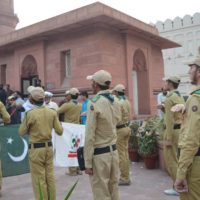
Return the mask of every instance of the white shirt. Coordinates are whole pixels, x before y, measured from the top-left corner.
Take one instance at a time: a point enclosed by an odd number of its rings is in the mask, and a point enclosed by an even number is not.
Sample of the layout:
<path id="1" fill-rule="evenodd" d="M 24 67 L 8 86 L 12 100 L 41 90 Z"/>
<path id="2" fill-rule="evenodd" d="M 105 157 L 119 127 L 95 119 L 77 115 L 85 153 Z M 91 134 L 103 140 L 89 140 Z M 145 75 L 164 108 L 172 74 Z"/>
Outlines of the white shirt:
<path id="1" fill-rule="evenodd" d="M 160 105 L 164 103 L 166 99 L 167 94 L 166 96 L 162 94 L 164 93 L 160 92 L 157 96 L 157 104 Z"/>
<path id="2" fill-rule="evenodd" d="M 47 104 L 45 104 L 46 106 L 52 109 L 57 110 L 58 110 L 58 106 L 57 103 L 56 103 L 52 101 L 51 101 Z"/>
<path id="3" fill-rule="evenodd" d="M 25 111 L 21 113 L 21 120 L 22 122 L 25 116 L 25 113 L 34 108 L 36 106 L 32 104 L 29 100 L 28 98 L 24 104 L 23 105 L 23 109 L 24 107 Z"/>
<path id="4" fill-rule="evenodd" d="M 164 95 L 163 92 L 160 92 L 157 96 L 157 105 L 163 105 L 166 99 L 166 96 L 168 95 Z M 164 113 L 159 109 L 158 110 L 158 115 L 161 119 L 162 118 L 164 117 Z"/>

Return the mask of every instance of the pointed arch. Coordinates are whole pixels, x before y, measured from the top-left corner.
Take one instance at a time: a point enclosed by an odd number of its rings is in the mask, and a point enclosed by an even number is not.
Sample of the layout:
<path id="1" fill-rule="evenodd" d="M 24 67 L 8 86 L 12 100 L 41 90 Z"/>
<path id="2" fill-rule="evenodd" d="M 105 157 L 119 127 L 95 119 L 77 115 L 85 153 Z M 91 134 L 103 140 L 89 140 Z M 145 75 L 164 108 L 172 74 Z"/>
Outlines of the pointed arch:
<path id="1" fill-rule="evenodd" d="M 23 78 L 27 78 L 31 77 L 36 76 L 38 75 L 37 68 L 37 62 L 35 58 L 31 55 L 27 55 L 24 59 L 22 63 L 21 70 L 21 77 Z"/>
<path id="2" fill-rule="evenodd" d="M 148 99 L 149 99 L 149 93 L 148 76 L 148 72 L 146 58 L 144 53 L 141 49 L 137 49 L 134 53 L 133 58 L 133 70 L 132 74 L 133 84 L 133 91 L 134 107 L 134 111 L 136 114 L 137 115 L 143 115 L 150 114 L 150 102 L 145 101 Z"/>

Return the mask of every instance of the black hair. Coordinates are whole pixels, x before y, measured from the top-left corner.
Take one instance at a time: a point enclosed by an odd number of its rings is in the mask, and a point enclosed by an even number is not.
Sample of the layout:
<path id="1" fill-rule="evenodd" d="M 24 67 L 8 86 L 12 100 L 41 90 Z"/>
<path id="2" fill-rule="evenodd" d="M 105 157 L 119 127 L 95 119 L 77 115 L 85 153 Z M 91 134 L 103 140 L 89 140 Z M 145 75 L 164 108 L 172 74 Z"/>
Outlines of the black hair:
<path id="1" fill-rule="evenodd" d="M 31 97 L 31 102 L 36 105 L 38 106 L 42 106 L 44 102 L 44 99 L 41 99 L 37 101 L 35 100 Z"/>
<path id="2" fill-rule="evenodd" d="M 111 82 L 110 81 L 106 81 L 105 84 L 107 85 L 103 86 L 105 85 L 101 85 L 97 83 L 100 89 L 103 90 L 108 90 L 110 87 Z"/>
<path id="3" fill-rule="evenodd" d="M 73 100 L 77 100 L 79 94 L 73 95 L 71 93 L 71 97 Z"/>
<path id="4" fill-rule="evenodd" d="M 124 96 L 125 94 L 126 93 L 122 92 L 117 91 L 118 95 L 120 96 Z"/>
<path id="5" fill-rule="evenodd" d="M 18 96 L 22 97 L 22 93 L 20 91 L 16 91 L 17 95 L 20 95 Z"/>
<path id="6" fill-rule="evenodd" d="M 167 81 L 172 84 L 174 89 L 177 89 L 179 85 L 180 81 L 179 83 L 176 83 L 170 80 Z"/>
<path id="7" fill-rule="evenodd" d="M 196 64 L 190 64 L 189 66 L 191 66 L 195 65 L 196 68 L 200 68 L 200 66 Z"/>
<path id="8" fill-rule="evenodd" d="M 107 86 L 99 85 L 98 83 L 99 88 L 102 90 L 108 90 L 109 88 L 109 86 L 105 85 Z"/>
<path id="9" fill-rule="evenodd" d="M 83 91 L 79 94 L 86 97 L 87 99 L 88 97 L 88 92 L 87 91 Z"/>

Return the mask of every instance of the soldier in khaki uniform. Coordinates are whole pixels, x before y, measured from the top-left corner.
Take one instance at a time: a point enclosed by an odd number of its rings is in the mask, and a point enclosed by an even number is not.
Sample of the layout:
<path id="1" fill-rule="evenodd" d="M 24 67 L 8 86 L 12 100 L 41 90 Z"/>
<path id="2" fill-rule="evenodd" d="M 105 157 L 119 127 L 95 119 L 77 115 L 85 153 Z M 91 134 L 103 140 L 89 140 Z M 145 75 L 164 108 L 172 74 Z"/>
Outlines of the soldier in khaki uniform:
<path id="1" fill-rule="evenodd" d="M 0 118 L 2 118 L 2 122 L 6 124 L 6 123 L 10 123 L 10 116 L 8 112 L 7 112 L 5 107 L 3 103 L 0 101 Z M 1 196 L 2 182 L 2 175 L 1 164 L 1 160 L 0 163 L 0 198 Z"/>
<path id="2" fill-rule="evenodd" d="M 183 138 L 181 138 L 181 143 L 179 143 L 180 151 L 180 155 L 179 159 L 176 179 L 175 186 L 178 192 L 180 192 L 180 200 L 199 200 L 200 198 L 200 140 L 200 56 L 186 63 L 190 66 L 189 73 L 192 84 L 196 85 L 189 98 L 186 103 L 185 119 L 184 121 Z"/>
<path id="3" fill-rule="evenodd" d="M 103 70 L 101 70 L 90 76 L 87 77 L 88 80 L 92 80 L 92 87 L 94 92 L 96 96 L 92 98 L 88 106 L 87 117 L 85 145 L 84 148 L 85 166 L 86 168 L 85 173 L 89 175 L 93 193 L 94 200 L 118 200 L 119 198 L 118 190 L 119 168 L 119 164 L 118 153 L 116 149 L 116 143 L 117 139 L 116 128 L 117 123 L 120 121 L 120 109 L 119 105 L 114 98 L 114 96 L 110 93 L 109 89 L 111 82 L 112 77 L 109 73 Z"/>
<path id="4" fill-rule="evenodd" d="M 113 88 L 114 93 L 118 99 L 121 106 L 121 114 L 122 118 L 120 122 L 117 125 L 117 149 L 119 154 L 119 158 L 120 176 L 119 185 L 130 185 L 131 183 L 129 175 L 129 163 L 128 146 L 128 142 L 130 137 L 131 131 L 131 130 L 129 127 L 130 120 L 131 114 L 130 103 L 125 95 L 125 89 L 124 85 L 120 84 L 118 84 Z"/>
<path id="5" fill-rule="evenodd" d="M 68 97 L 69 101 L 60 106 L 57 111 L 59 115 L 60 114 L 64 114 L 64 122 L 78 124 L 80 124 L 80 117 L 82 105 L 78 103 L 77 98 L 78 100 L 79 90 L 76 88 L 71 88 L 70 90 L 66 92 L 66 93 Z M 79 168 L 80 167 L 69 167 L 69 172 L 67 172 L 67 174 L 73 176 L 77 175 L 81 175 L 82 174 Z"/>
<path id="6" fill-rule="evenodd" d="M 54 176 L 53 165 L 53 152 L 51 139 L 52 137 L 51 133 L 53 128 L 58 135 L 62 135 L 63 129 L 61 124 L 58 119 L 56 111 L 45 106 L 44 105 L 44 90 L 40 87 L 33 87 L 30 92 L 30 102 L 36 106 L 33 109 L 27 112 L 25 118 L 20 126 L 19 131 L 20 135 L 29 134 L 29 161 L 31 174 L 32 178 L 32 182 L 35 198 L 38 200 L 40 199 L 39 192 L 39 183 L 40 183 L 42 191 L 44 195 L 44 200 L 56 200 L 56 192 Z"/>
<path id="7" fill-rule="evenodd" d="M 175 76 L 173 77 L 165 78 L 166 84 L 166 89 L 170 91 L 169 92 L 166 99 L 164 104 L 165 114 L 164 119 L 166 128 L 164 134 L 164 159 L 167 170 L 173 181 L 174 183 L 176 176 L 177 167 L 178 161 L 177 157 L 178 145 L 179 135 L 183 118 L 182 114 L 179 112 L 172 112 L 171 110 L 174 105 L 179 104 L 184 104 L 184 100 L 181 96 L 177 89 L 180 82 L 180 78 Z M 164 191 L 165 194 L 170 195 L 180 195 L 173 189 L 169 189 Z"/>

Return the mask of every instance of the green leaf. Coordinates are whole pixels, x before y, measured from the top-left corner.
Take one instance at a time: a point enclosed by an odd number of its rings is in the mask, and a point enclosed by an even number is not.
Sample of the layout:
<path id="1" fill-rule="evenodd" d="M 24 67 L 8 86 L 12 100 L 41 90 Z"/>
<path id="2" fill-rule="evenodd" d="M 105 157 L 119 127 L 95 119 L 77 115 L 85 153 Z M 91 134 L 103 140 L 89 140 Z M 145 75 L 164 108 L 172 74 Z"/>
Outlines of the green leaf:
<path id="1" fill-rule="evenodd" d="M 39 179 L 38 180 L 39 192 L 40 196 L 40 200 L 44 200 L 44 195 L 42 191 Z"/>
<path id="2" fill-rule="evenodd" d="M 78 179 L 75 184 L 72 186 L 64 200 L 68 200 L 76 186 L 78 182 Z"/>
<path id="3" fill-rule="evenodd" d="M 53 200 L 52 193 L 51 191 L 49 195 L 50 199 L 51 200 Z"/>

